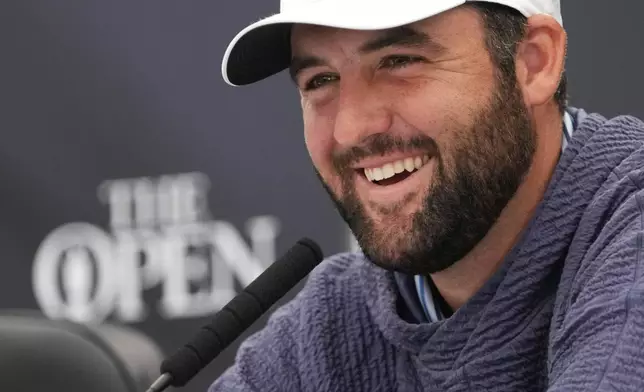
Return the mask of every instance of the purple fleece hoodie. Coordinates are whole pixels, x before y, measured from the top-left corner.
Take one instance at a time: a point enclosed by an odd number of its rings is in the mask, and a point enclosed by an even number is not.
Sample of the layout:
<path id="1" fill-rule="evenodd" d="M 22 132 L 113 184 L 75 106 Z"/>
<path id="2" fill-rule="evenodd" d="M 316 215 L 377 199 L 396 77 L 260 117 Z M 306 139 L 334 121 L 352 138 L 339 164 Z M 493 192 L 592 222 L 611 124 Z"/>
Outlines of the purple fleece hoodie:
<path id="1" fill-rule="evenodd" d="M 368 391 L 492 391 L 507 392 L 546 391 L 555 392 L 644 391 L 644 123 L 630 116 L 609 119 L 575 109 L 576 128 L 571 141 L 560 160 L 547 191 L 527 229 L 495 275 L 467 303 L 447 319 L 433 323 L 409 323 L 400 316 L 401 299 L 392 273 L 374 266 L 360 253 L 334 255 L 326 260 L 310 275 L 306 285 L 291 302 L 276 311 L 265 328 L 245 341 L 238 351 L 236 363 L 211 385 L 210 392 L 251 391 Z"/>

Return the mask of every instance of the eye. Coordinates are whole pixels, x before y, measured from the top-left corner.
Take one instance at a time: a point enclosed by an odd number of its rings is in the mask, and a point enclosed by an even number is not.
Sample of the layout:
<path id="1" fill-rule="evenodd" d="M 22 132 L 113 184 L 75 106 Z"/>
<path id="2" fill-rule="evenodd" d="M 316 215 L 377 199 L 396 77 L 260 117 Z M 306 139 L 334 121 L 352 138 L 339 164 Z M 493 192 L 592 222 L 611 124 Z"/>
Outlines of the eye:
<path id="1" fill-rule="evenodd" d="M 392 56 L 389 56 L 383 59 L 380 66 L 384 68 L 388 68 L 392 69 L 401 68 L 420 62 L 425 61 L 422 57 L 407 55 L 396 55 Z"/>
<path id="2" fill-rule="evenodd" d="M 304 86 L 304 90 L 309 91 L 314 90 L 320 88 L 329 83 L 337 80 L 338 79 L 337 75 L 325 73 L 327 74 L 320 74 L 316 75 L 307 81 Z"/>

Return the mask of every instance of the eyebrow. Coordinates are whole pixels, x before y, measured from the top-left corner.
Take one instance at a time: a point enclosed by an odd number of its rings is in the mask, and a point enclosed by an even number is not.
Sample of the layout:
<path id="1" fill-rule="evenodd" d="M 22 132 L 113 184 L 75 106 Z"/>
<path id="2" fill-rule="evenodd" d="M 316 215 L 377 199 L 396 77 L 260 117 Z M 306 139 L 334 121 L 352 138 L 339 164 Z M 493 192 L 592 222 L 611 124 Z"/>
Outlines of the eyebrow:
<path id="1" fill-rule="evenodd" d="M 363 54 L 369 54 L 389 47 L 410 48 L 416 48 L 429 47 L 432 52 L 439 54 L 446 52 L 446 47 L 431 38 L 428 34 L 419 31 L 408 26 L 402 26 L 385 30 L 382 34 L 362 44 L 358 49 L 358 53 Z M 289 69 L 290 78 L 295 82 L 298 74 L 305 69 L 317 66 L 322 66 L 328 63 L 320 57 L 309 55 L 304 56 L 293 56 Z"/>

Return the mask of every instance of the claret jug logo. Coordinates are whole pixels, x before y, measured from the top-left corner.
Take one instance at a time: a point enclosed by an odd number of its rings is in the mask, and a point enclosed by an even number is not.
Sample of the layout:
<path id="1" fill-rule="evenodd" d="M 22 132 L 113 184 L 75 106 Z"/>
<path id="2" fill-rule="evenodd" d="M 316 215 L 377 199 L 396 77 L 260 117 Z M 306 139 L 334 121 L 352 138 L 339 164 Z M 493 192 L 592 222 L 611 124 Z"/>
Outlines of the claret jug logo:
<path id="1" fill-rule="evenodd" d="M 35 297 L 43 312 L 50 318 L 62 318 L 84 323 L 99 323 L 111 316 L 125 323 L 143 321 L 152 310 L 169 319 L 202 317 L 216 312 L 235 296 L 237 288 L 246 286 L 275 260 L 275 243 L 281 226 L 278 218 L 269 215 L 252 217 L 245 223 L 244 234 L 230 222 L 212 219 L 207 204 L 209 179 L 199 172 L 159 177 L 111 180 L 101 184 L 98 191 L 99 199 L 109 210 L 110 221 L 108 230 L 89 223 L 79 222 L 65 224 L 52 231 L 42 242 L 35 255 L 32 278 Z M 157 303 L 146 303 L 144 293 L 155 288 L 161 293 Z"/>

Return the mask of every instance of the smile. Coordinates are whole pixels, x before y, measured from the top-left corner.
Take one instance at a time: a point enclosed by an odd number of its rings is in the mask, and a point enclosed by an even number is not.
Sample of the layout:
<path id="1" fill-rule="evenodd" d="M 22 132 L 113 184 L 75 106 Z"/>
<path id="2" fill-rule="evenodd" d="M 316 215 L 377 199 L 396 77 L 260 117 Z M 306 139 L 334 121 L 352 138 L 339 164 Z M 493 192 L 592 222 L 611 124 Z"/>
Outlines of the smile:
<path id="1" fill-rule="evenodd" d="M 380 166 L 374 167 L 363 168 L 364 176 L 371 182 L 378 185 L 390 185 L 401 181 L 405 179 L 428 163 L 430 159 L 428 155 L 420 155 L 413 157 L 409 157 L 385 163 Z"/>
<path id="2" fill-rule="evenodd" d="M 421 151 L 418 155 L 398 154 L 387 157 L 383 156 L 368 158 L 360 162 L 359 166 L 354 167 L 356 176 L 355 189 L 359 198 L 366 202 L 382 205 L 404 202 L 428 187 L 431 183 L 435 169 L 439 158 Z M 425 173 L 419 175 L 416 173 Z"/>

